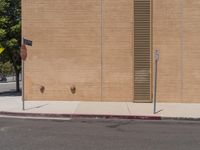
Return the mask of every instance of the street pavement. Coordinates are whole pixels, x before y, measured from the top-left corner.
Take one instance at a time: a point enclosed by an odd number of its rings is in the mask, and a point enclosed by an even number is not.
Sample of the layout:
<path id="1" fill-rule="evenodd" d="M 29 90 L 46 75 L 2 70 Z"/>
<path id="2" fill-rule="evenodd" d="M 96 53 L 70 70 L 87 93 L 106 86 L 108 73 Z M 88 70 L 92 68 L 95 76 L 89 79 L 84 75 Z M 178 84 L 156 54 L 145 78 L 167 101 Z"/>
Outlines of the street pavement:
<path id="1" fill-rule="evenodd" d="M 199 150 L 200 144 L 200 122 L 168 121 L 150 121 L 116 120 L 102 120 L 98 119 L 94 120 L 68 120 L 70 121 L 42 120 L 16 119 L 0 118 L 0 149 L 3 150 Z"/>
<path id="2" fill-rule="evenodd" d="M 14 92 L 16 89 L 16 82 L 0 82 L 0 93 L 10 92 Z M 20 87 L 22 87 L 22 83 L 20 81 Z"/>

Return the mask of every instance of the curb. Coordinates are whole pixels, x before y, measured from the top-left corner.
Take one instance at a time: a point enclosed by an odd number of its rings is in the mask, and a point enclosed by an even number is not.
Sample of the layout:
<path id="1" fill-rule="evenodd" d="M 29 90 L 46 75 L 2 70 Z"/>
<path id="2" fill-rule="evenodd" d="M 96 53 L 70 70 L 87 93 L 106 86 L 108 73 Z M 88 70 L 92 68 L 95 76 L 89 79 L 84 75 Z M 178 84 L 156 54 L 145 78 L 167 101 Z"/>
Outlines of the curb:
<path id="1" fill-rule="evenodd" d="M 161 117 L 161 120 L 173 120 L 186 121 L 200 121 L 200 118 L 184 117 Z"/>
<path id="2" fill-rule="evenodd" d="M 96 114 L 60 114 L 44 113 L 29 113 L 13 112 L 8 112 L 2 111 L 1 110 L 0 115 L 8 116 L 21 117 L 37 117 L 54 118 L 71 118 L 76 119 L 80 118 L 95 119 L 122 119 L 139 120 L 161 120 L 163 119 L 159 116 L 147 116 L 131 115 L 108 115 L 104 114 L 100 115 Z"/>
<path id="3" fill-rule="evenodd" d="M 44 113 L 32 113 L 14 112 L 10 112 L 2 111 L 1 110 L 0 115 L 11 117 L 33 117 L 38 118 L 36 117 L 45 118 L 49 118 L 64 119 L 68 118 L 75 119 L 120 119 L 137 120 L 163 120 L 170 121 L 168 120 L 191 121 L 200 121 L 200 118 L 184 117 L 169 117 L 155 116 L 151 116 L 133 115 L 118 115 L 98 114 L 62 114 Z"/>

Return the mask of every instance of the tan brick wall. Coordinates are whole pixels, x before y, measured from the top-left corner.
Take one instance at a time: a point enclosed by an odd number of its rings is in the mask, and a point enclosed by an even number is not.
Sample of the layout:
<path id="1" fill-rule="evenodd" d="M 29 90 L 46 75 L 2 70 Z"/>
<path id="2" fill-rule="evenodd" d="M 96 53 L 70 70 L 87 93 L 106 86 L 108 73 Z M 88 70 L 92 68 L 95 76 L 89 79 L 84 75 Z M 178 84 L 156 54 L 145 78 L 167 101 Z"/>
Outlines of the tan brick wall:
<path id="1" fill-rule="evenodd" d="M 180 37 L 181 33 L 180 28 L 180 14 L 180 0 L 166 0 L 162 1 L 158 0 L 154 0 L 153 5 L 153 49 L 159 49 L 160 53 L 160 57 L 158 67 L 159 65 L 158 72 L 158 100 L 161 101 L 173 102 L 174 101 L 180 101 L 181 97 L 181 48 Z"/>
<path id="2" fill-rule="evenodd" d="M 133 38 L 133 0 L 105 0 L 103 4 L 104 4 L 103 18 L 103 52 L 103 81 L 102 85 L 103 87 L 102 91 L 103 95 L 103 101 L 133 101 L 133 66 L 132 68 L 133 62 L 132 63 L 133 53 L 133 46 L 132 42 Z"/>
<path id="3" fill-rule="evenodd" d="M 101 46 L 100 39 L 101 35 L 100 12 L 100 0 L 74 0 L 76 1 L 68 0 L 23 0 L 23 36 L 33 40 L 33 47 L 28 47 L 28 58 L 25 64 L 25 100 L 32 100 L 85 100 L 96 101 L 101 99 L 101 75 L 100 71 L 101 65 Z M 73 95 L 70 91 L 70 86 L 75 86 L 77 90 L 76 94 Z M 45 86 L 45 91 L 42 95 L 39 89 L 41 85 Z"/>
<path id="4" fill-rule="evenodd" d="M 23 0 L 23 35 L 33 41 L 33 47 L 28 47 L 28 58 L 25 64 L 25 100 L 64 100 L 117 101 L 133 101 L 132 92 L 132 33 L 133 20 L 132 10 L 133 0 L 121 0 L 117 1 L 113 0 L 106 1 L 96 0 L 48 0 L 44 1 L 40 0 Z M 70 87 L 74 85 L 77 89 L 77 93 L 73 95 L 70 91 Z M 45 86 L 45 91 L 43 94 L 39 91 L 40 86 Z"/>
<path id="5" fill-rule="evenodd" d="M 200 14 L 200 1 L 194 0 L 154 0 L 153 19 L 153 36 L 154 40 L 153 45 L 154 49 L 160 49 L 160 55 L 158 79 L 158 100 L 161 102 L 200 102 L 200 67 L 199 63 L 200 53 L 199 39 L 200 31 L 200 22 L 199 18 Z"/>
<path id="6" fill-rule="evenodd" d="M 23 16 L 23 36 L 33 40 L 33 47 L 28 47 L 28 57 L 25 63 L 25 100 L 62 100 L 107 101 L 133 101 L 133 28 L 133 0 L 35 0 L 22 0 Z M 158 72 L 158 102 L 200 102 L 200 65 L 199 61 L 200 55 L 199 37 L 200 33 L 200 1 L 196 0 L 153 0 L 153 50 L 160 49 L 160 56 Z M 70 89 L 73 85 L 77 88 L 76 94 L 72 94 Z M 41 85 L 45 86 L 45 92 L 42 94 L 39 89 Z"/>

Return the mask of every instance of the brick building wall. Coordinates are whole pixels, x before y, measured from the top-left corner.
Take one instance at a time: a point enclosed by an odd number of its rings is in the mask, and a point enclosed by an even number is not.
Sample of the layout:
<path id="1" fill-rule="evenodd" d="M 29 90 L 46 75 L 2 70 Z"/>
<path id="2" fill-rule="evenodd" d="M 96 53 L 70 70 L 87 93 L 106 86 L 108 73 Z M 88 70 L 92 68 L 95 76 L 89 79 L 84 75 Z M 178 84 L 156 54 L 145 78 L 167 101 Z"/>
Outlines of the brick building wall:
<path id="1" fill-rule="evenodd" d="M 33 0 L 22 0 L 22 32 L 23 36 L 32 40 L 34 45 L 28 48 L 28 57 L 24 64 L 25 92 L 25 100 L 72 100 L 95 101 L 134 101 L 134 86 L 135 88 L 134 78 L 134 2 L 138 0 Z M 160 49 L 160 56 L 158 72 L 158 101 L 163 102 L 200 102 L 200 79 L 199 58 L 200 54 L 198 41 L 200 33 L 200 21 L 198 17 L 200 16 L 200 2 L 196 0 L 151 0 L 151 5 L 152 39 L 152 47 L 149 51 L 153 57 L 153 50 Z M 153 62 L 151 57 L 150 76 L 151 76 L 150 91 L 150 95 L 152 99 L 152 84 Z M 40 91 L 41 85 L 45 87 L 44 93 Z M 72 92 L 71 88 L 76 88 L 76 93 Z M 149 98 L 146 102 L 150 102 Z"/>
<path id="2" fill-rule="evenodd" d="M 160 50 L 160 57 L 158 79 L 158 97 L 159 101 L 166 102 L 200 102 L 200 63 L 200 47 L 199 43 L 200 27 L 200 22 L 199 18 L 200 14 L 200 1 L 194 0 L 154 0 L 153 3 L 153 32 L 153 47 Z"/>

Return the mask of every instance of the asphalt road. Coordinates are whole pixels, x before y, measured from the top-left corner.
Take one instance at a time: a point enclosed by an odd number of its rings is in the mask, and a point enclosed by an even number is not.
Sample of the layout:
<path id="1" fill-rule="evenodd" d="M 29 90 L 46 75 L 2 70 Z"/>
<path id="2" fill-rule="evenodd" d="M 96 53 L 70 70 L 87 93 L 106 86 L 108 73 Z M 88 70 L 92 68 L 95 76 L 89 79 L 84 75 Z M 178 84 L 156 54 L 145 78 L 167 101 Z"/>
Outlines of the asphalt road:
<path id="1" fill-rule="evenodd" d="M 16 90 L 16 82 L 5 82 L 7 83 L 0 82 L 0 93 L 8 92 L 12 92 Z M 20 88 L 22 84 L 20 81 Z"/>
<path id="2" fill-rule="evenodd" d="M 105 120 L 71 120 L 67 121 L 37 120 L 13 119 L 0 118 L 0 149 L 3 150 L 200 150 L 200 122 L 189 122 L 159 121 L 143 121 L 115 120 L 111 121 Z"/>

